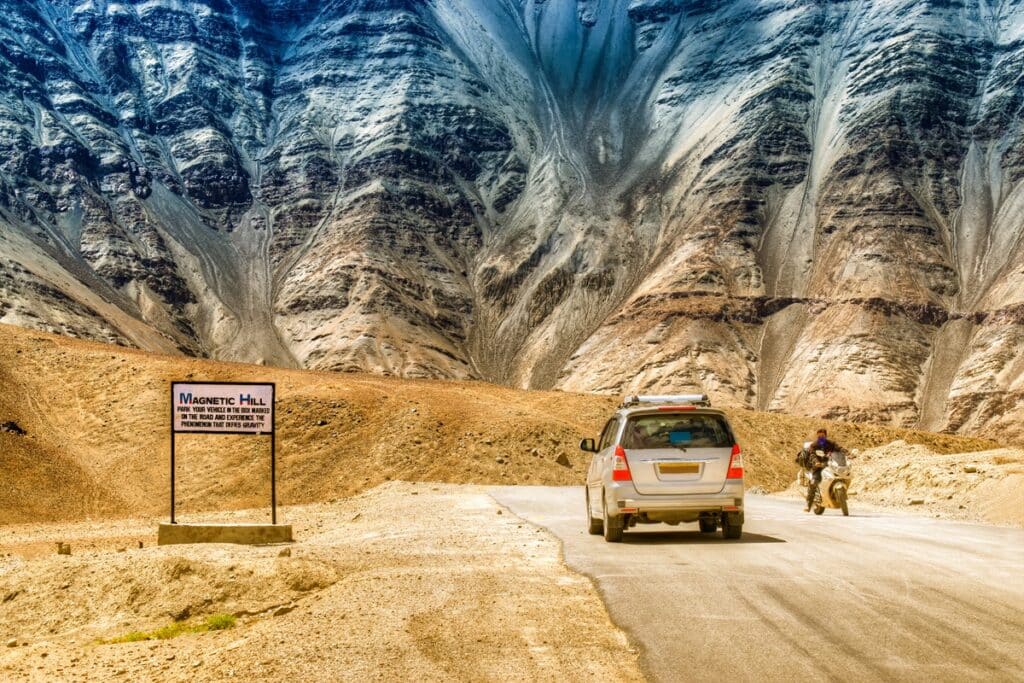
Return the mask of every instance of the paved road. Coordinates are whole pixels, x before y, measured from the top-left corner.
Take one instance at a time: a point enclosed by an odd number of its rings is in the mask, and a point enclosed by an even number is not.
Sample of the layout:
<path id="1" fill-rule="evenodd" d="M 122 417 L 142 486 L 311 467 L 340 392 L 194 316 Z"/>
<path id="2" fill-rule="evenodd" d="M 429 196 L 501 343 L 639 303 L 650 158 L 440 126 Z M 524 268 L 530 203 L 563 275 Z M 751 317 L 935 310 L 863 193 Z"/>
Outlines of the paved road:
<path id="1" fill-rule="evenodd" d="M 613 619 L 642 647 L 642 663 L 652 679 L 660 681 L 723 680 L 922 680 L 1024 680 L 1024 531 L 881 513 L 858 514 L 855 500 L 849 519 L 829 510 L 820 518 L 803 512 L 799 502 L 749 495 L 743 539 L 731 542 L 699 534 L 695 525 L 636 527 L 618 545 L 585 533 L 582 487 L 504 487 L 491 490 L 495 499 L 521 517 L 549 529 L 563 541 L 566 563 L 595 580 Z"/>

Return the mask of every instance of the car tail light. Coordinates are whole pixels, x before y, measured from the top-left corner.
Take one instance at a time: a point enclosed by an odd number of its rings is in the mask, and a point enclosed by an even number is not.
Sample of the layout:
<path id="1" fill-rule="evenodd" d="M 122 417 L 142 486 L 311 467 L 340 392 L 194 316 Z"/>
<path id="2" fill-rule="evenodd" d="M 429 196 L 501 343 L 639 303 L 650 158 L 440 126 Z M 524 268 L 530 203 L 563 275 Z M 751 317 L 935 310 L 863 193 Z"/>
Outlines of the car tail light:
<path id="1" fill-rule="evenodd" d="M 620 446 L 617 445 L 613 456 L 612 471 L 612 477 L 613 481 L 631 481 L 631 474 L 626 456 L 625 450 Z"/>
<path id="2" fill-rule="evenodd" d="M 735 444 L 733 447 L 727 475 L 727 479 L 743 479 L 744 475 L 742 455 L 739 444 Z"/>

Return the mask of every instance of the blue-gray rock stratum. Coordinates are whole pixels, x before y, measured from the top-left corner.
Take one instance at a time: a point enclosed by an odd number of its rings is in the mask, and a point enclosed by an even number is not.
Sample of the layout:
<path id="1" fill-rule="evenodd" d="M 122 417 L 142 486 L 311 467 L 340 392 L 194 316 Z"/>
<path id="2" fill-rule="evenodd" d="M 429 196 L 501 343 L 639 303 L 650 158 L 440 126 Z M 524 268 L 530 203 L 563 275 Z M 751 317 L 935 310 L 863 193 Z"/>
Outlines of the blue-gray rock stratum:
<path id="1" fill-rule="evenodd" d="M 1024 413 L 1024 2 L 973 0 L 0 0 L 0 321 L 166 351 L 276 364 L 433 377 L 478 378 L 523 386 L 605 391 L 703 388 L 721 403 L 938 429 L 1022 433 Z"/>

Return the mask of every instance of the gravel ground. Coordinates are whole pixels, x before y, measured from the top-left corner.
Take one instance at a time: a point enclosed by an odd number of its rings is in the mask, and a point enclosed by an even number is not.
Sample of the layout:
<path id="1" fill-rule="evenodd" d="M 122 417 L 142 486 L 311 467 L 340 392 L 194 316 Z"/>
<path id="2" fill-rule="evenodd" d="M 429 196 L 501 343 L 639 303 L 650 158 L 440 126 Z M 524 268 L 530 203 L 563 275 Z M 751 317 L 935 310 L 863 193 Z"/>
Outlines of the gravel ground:
<path id="1" fill-rule="evenodd" d="M 610 620 L 592 583 L 563 566 L 558 540 L 502 509 L 478 487 L 393 482 L 336 503 L 284 508 L 281 521 L 293 524 L 298 542 L 290 546 L 256 547 L 221 545 L 152 547 L 156 519 L 6 527 L 0 553 L 0 679 L 33 680 L 302 680 L 380 679 L 395 680 L 641 680 L 636 652 Z M 239 616 L 235 628 L 158 640 L 106 645 L 100 642 L 138 630 L 149 631 L 178 621 L 193 623 L 223 612 Z M 225 521 L 262 518 L 264 510 L 219 514 Z M 56 555 L 57 541 L 71 542 L 72 556 Z"/>

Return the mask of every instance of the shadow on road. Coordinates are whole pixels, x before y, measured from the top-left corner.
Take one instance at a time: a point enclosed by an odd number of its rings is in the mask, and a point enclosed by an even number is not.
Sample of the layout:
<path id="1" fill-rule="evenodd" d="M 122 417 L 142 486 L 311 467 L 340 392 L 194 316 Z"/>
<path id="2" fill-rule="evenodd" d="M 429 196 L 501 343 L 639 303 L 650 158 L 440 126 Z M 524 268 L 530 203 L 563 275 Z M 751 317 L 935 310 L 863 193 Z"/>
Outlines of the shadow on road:
<path id="1" fill-rule="evenodd" d="M 683 531 L 663 531 L 651 532 L 641 531 L 639 532 L 626 532 L 623 536 L 623 544 L 648 545 L 681 544 L 718 544 L 729 545 L 746 544 L 785 543 L 785 539 L 753 533 L 744 533 L 739 540 L 725 540 L 718 534 L 703 534 L 699 532 Z"/>

